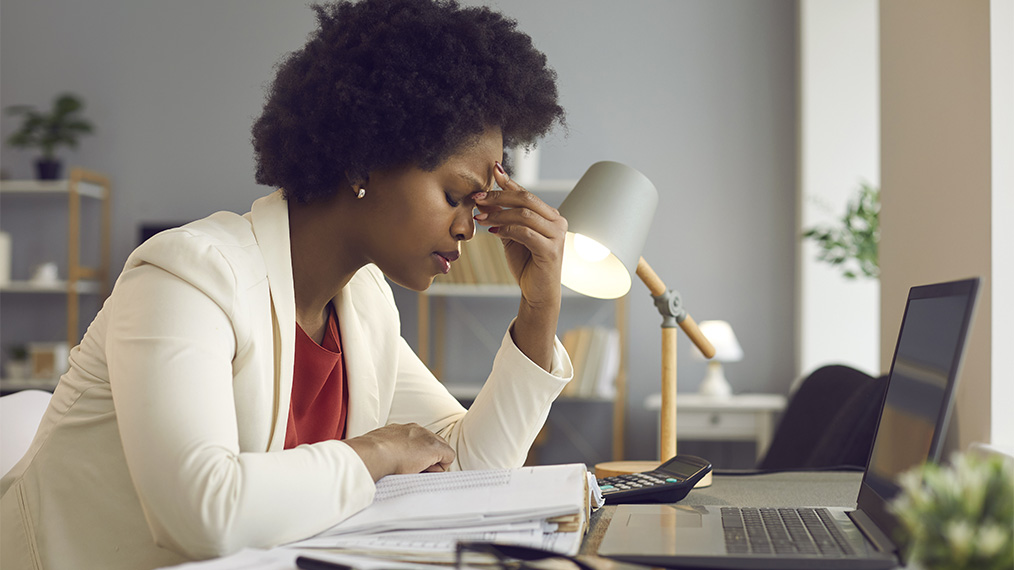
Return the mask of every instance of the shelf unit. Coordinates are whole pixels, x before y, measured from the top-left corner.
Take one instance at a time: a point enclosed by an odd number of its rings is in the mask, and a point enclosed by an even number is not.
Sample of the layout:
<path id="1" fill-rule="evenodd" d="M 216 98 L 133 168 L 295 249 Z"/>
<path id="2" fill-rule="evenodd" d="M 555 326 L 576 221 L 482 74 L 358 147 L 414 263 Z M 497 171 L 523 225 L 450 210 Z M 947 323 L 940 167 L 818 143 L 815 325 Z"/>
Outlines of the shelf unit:
<path id="1" fill-rule="evenodd" d="M 33 304 L 29 296 L 38 295 L 63 297 L 66 304 L 66 331 L 64 337 L 69 348 L 79 343 L 81 319 L 80 297 L 84 295 L 106 295 L 109 286 L 108 279 L 110 263 L 111 185 L 107 175 L 76 166 L 70 169 L 68 179 L 50 181 L 30 180 L 0 180 L 0 198 L 20 197 L 31 200 L 48 198 L 59 200 L 66 196 L 67 227 L 66 262 L 66 279 L 41 283 L 26 279 L 14 279 L 0 285 L 0 291 L 4 296 L 19 295 L 26 297 L 18 305 L 17 310 L 31 310 Z M 89 237 L 84 230 L 83 200 L 93 200 L 99 203 L 98 224 L 98 262 L 85 265 L 82 261 L 82 242 Z M 4 379 L 2 389 L 6 391 L 31 387 L 52 387 L 38 380 L 19 381 Z M 37 235 L 24 235 L 20 232 L 12 236 L 14 244 L 42 239 Z M 21 249 L 16 244 L 13 251 Z"/>
<path id="2" fill-rule="evenodd" d="M 438 378 L 442 378 L 445 367 L 446 335 L 448 304 L 456 299 L 483 298 L 520 298 L 520 289 L 517 285 L 442 283 L 436 282 L 425 291 L 417 293 L 418 341 L 417 353 L 422 360 Z M 621 459 L 624 455 L 624 437 L 626 390 L 626 374 L 628 357 L 627 312 L 626 296 L 614 301 L 614 323 L 619 332 L 620 350 L 619 372 L 616 379 L 616 395 L 611 399 L 613 404 L 612 433 L 612 454 L 615 459 Z M 548 201 L 560 201 L 574 186 L 576 180 L 544 180 L 525 186 L 528 190 Z M 463 385 L 447 385 L 452 394 L 461 399 L 467 400 L 475 397 L 479 387 L 471 384 Z M 470 314 L 462 313 L 466 326 L 476 334 L 483 334 L 478 324 Z M 601 397 L 585 398 L 567 398 L 568 401 L 603 402 Z M 564 288 L 563 296 L 579 298 L 584 296 Z M 497 344 L 500 339 L 493 339 Z"/>

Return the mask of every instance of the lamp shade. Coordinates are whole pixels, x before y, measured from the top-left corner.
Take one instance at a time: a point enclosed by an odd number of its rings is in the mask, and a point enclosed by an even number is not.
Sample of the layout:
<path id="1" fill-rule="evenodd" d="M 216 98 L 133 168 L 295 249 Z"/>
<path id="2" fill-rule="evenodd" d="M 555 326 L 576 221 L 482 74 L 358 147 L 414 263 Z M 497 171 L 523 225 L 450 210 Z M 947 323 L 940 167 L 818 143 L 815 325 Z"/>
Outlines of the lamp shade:
<path id="1" fill-rule="evenodd" d="M 617 162 L 603 161 L 591 165 L 558 209 L 568 222 L 562 273 L 562 284 L 579 293 L 596 298 L 616 298 L 628 293 L 631 283 L 631 276 L 636 270 L 654 215 L 658 200 L 657 190 L 648 178 L 635 169 Z"/>
<path id="2" fill-rule="evenodd" d="M 702 333 L 711 343 L 715 349 L 713 360 L 721 362 L 735 362 L 743 359 L 743 351 L 731 326 L 728 322 L 720 320 L 709 320 L 698 323 Z M 702 360 L 706 359 L 695 346 L 694 356 Z"/>

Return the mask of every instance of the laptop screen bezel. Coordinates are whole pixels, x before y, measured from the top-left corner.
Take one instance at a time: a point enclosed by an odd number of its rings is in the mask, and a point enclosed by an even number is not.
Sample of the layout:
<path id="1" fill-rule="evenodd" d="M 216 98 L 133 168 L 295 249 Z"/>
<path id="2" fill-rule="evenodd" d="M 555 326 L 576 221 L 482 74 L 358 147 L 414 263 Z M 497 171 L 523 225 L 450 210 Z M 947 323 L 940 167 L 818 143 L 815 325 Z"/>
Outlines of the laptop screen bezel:
<path id="1" fill-rule="evenodd" d="M 952 402 L 960 373 L 980 283 L 979 277 L 965 280 L 913 287 L 910 290 L 892 360 L 890 374 L 893 375 L 900 345 L 901 333 L 904 329 L 911 301 L 921 299 L 943 297 L 964 296 L 966 300 L 965 311 L 956 349 L 945 387 L 944 402 Z M 881 496 L 867 482 L 874 445 L 871 445 L 870 454 L 867 458 L 867 468 L 864 474 L 857 500 L 857 508 L 862 511 L 888 536 L 894 539 L 899 522 L 889 509 L 889 500 Z M 935 462 L 939 461 L 953 407 L 953 405 L 943 405 L 937 419 L 936 428 L 931 441 L 928 460 Z M 878 423 L 874 438 L 875 443 L 883 414 L 883 410 L 878 418 Z M 887 393 L 890 389 L 890 375 L 888 387 L 885 392 L 881 407 L 886 404 Z"/>

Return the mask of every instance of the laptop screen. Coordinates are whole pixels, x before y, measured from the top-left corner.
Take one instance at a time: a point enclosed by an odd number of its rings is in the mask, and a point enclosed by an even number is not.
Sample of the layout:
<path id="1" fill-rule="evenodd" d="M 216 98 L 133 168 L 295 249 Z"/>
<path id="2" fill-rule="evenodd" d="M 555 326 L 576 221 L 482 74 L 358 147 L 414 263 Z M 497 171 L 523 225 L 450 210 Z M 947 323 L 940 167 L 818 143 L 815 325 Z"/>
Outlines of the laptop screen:
<path id="1" fill-rule="evenodd" d="M 948 424 L 957 377 L 979 281 L 979 279 L 911 288 L 903 318 L 881 415 L 858 500 L 860 507 L 875 520 L 883 530 L 895 527 L 893 519 L 886 510 L 886 503 L 898 494 L 897 476 L 926 460 L 938 460 Z"/>

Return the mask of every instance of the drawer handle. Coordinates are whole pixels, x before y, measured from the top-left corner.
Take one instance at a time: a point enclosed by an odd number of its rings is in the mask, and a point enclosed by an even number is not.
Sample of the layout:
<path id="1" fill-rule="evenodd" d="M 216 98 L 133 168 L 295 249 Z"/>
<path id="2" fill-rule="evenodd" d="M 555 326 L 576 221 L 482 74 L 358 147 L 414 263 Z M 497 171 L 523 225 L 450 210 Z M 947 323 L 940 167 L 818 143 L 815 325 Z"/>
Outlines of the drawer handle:
<path id="1" fill-rule="evenodd" d="M 720 414 L 715 413 L 710 416 L 710 423 L 713 425 L 717 425 L 721 422 L 721 418 Z"/>

